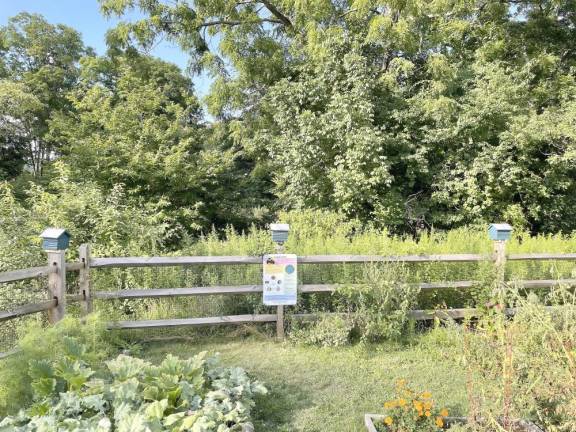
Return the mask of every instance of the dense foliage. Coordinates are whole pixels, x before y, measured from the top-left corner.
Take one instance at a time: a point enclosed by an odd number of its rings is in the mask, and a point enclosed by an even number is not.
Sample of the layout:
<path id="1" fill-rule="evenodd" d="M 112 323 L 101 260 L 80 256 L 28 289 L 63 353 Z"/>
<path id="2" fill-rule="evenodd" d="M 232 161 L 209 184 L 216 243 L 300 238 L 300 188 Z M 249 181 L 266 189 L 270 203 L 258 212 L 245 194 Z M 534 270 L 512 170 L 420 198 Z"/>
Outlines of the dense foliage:
<path id="1" fill-rule="evenodd" d="M 576 58 L 573 44 L 576 15 L 575 2 L 564 0 L 471 0 L 253 1 L 191 2 L 100 0 L 104 14 L 121 16 L 134 8 L 146 15 L 144 20 L 121 23 L 108 37 L 114 47 L 150 46 L 157 37 L 168 37 L 191 54 L 191 67 L 210 71 L 216 77 L 207 101 L 208 110 L 222 122 L 229 122 L 236 142 L 255 157 L 258 172 L 267 169 L 274 184 L 273 190 L 283 206 L 331 208 L 401 230 L 434 226 L 450 226 L 498 218 L 529 225 L 533 230 L 571 230 L 575 226 L 569 215 L 574 206 L 574 69 Z"/>
<path id="2" fill-rule="evenodd" d="M 38 402 L 27 411 L 20 412 L 17 416 L 5 418 L 0 424 L 0 431 L 51 431 L 55 430 L 86 431 L 150 432 L 155 431 L 216 431 L 220 432 L 243 431 L 243 426 L 249 425 L 250 411 L 254 404 L 253 396 L 267 392 L 261 384 L 251 381 L 242 369 L 219 367 L 216 358 L 208 358 L 204 352 L 186 360 L 169 355 L 158 367 L 143 360 L 124 355 L 106 362 L 108 378 L 91 378 L 94 372 L 81 361 L 82 347 L 69 340 L 72 348 L 63 360 L 54 364 L 39 359 L 31 363 L 30 372 L 33 377 L 32 385 Z"/>
<path id="3" fill-rule="evenodd" d="M 68 165 L 70 183 L 95 182 L 105 194 L 123 184 L 126 205 L 164 204 L 171 228 L 181 231 L 170 240 L 173 246 L 188 235 L 231 224 L 238 229 L 271 220 L 277 209 L 327 208 L 394 231 L 412 233 L 432 226 L 446 228 L 501 219 L 537 232 L 569 232 L 576 228 L 574 221 L 576 90 L 574 78 L 576 5 L 570 0 L 408 0 L 207 1 L 99 0 L 105 16 L 141 16 L 137 22 L 123 21 L 108 34 L 109 53 L 99 57 L 83 45 L 79 32 L 24 12 L 0 29 L 0 177 L 14 184 L 18 199 L 23 199 L 30 182 L 45 184 L 54 174 L 54 160 Z M 191 79 L 175 67 L 144 53 L 162 37 L 177 44 L 190 55 L 190 72 L 202 72 L 213 77 L 212 89 L 203 101 L 196 99 Z"/>
<path id="4" fill-rule="evenodd" d="M 60 324 L 55 332 L 52 328 L 47 332 L 61 336 L 55 347 L 60 350 L 51 356 L 36 350 L 35 356 L 28 359 L 26 379 L 11 391 L 27 394 L 31 386 L 34 404 L 15 415 L 4 418 L 0 423 L 0 432 L 31 431 L 45 432 L 58 430 L 103 432 L 107 431 L 130 432 L 190 431 L 203 432 L 219 432 L 246 431 L 250 425 L 250 412 L 255 404 L 254 397 L 268 392 L 263 385 L 250 379 L 243 369 L 221 367 L 216 357 L 211 357 L 204 352 L 185 360 L 169 355 L 157 366 L 138 358 L 122 354 L 114 359 L 106 361 L 104 369 L 96 362 L 105 360 L 95 354 L 95 341 L 82 337 L 67 335 L 72 330 L 69 324 L 64 327 Z M 91 332 L 85 328 L 75 332 L 85 336 Z M 75 320 L 76 327 L 84 327 Z"/>

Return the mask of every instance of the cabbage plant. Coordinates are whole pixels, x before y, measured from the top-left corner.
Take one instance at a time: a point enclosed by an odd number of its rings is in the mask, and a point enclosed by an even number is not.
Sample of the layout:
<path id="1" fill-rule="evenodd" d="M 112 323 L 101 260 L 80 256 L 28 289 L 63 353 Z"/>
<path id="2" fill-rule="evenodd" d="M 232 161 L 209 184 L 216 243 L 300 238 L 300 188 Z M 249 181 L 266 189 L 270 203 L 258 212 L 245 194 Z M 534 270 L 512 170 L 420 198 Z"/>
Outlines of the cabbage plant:
<path id="1" fill-rule="evenodd" d="M 40 360 L 30 363 L 30 373 L 36 402 L 29 408 L 21 411 L 15 416 L 7 417 L 0 422 L 0 432 L 52 432 L 56 431 L 95 432 L 162 432 L 166 431 L 217 432 L 227 432 L 251 430 L 250 413 L 255 404 L 255 396 L 266 394 L 267 390 L 261 383 L 252 380 L 243 369 L 223 367 L 216 356 L 209 356 L 204 352 L 185 360 L 169 354 L 158 366 L 124 354 L 107 362 L 103 372 L 95 373 L 82 359 L 82 348 L 79 344 L 76 349 L 68 350 L 72 354 L 53 362 Z"/>

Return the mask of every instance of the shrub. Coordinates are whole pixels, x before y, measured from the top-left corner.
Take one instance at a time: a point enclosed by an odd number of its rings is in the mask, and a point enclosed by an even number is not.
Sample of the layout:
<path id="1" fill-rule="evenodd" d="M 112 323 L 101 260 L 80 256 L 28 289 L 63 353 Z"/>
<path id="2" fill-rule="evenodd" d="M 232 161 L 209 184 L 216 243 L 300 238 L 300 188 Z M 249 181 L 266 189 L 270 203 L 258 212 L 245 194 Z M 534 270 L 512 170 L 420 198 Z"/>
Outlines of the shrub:
<path id="1" fill-rule="evenodd" d="M 332 297 L 332 308 L 338 315 L 325 314 L 312 323 L 299 324 L 295 323 L 292 328 L 290 338 L 295 341 L 309 345 L 326 346 L 343 346 L 358 338 L 363 342 L 374 342 L 384 340 L 398 340 L 411 329 L 411 321 L 408 313 L 417 303 L 419 288 L 413 284 L 407 282 L 408 272 L 406 266 L 390 263 L 380 265 L 373 264 L 364 266 L 364 276 L 361 283 L 352 285 L 340 285 Z"/>
<path id="2" fill-rule="evenodd" d="M 289 340 L 306 345 L 314 345 L 324 347 L 338 347 L 350 344 L 350 334 L 353 328 L 351 322 L 345 317 L 337 315 L 324 315 L 314 322 L 303 324 L 295 323 L 289 335 Z"/>
<path id="3" fill-rule="evenodd" d="M 69 341 L 71 347 L 66 356 L 55 361 L 37 360 L 30 363 L 30 373 L 36 401 L 32 407 L 0 422 L 0 430 L 18 432 L 47 430 L 140 432 L 182 431 L 227 432 L 243 430 L 243 426 L 250 426 L 250 412 L 255 404 L 254 397 L 267 391 L 260 383 L 251 380 L 242 368 L 221 368 L 216 357 L 208 357 L 205 352 L 184 361 L 169 354 L 161 364 L 156 366 L 140 359 L 122 355 L 106 363 L 106 369 L 100 375 L 90 368 L 83 359 L 85 347 L 73 341 Z"/>
<path id="4" fill-rule="evenodd" d="M 342 300 L 343 307 L 348 314 L 353 325 L 361 340 L 371 342 L 388 339 L 393 340 L 398 339 L 410 329 L 409 311 L 416 305 L 419 288 L 413 284 L 407 282 L 408 271 L 405 265 L 388 263 L 381 265 L 369 265 L 365 267 L 365 276 L 362 284 L 351 286 L 343 286 L 337 290 L 337 294 Z"/>

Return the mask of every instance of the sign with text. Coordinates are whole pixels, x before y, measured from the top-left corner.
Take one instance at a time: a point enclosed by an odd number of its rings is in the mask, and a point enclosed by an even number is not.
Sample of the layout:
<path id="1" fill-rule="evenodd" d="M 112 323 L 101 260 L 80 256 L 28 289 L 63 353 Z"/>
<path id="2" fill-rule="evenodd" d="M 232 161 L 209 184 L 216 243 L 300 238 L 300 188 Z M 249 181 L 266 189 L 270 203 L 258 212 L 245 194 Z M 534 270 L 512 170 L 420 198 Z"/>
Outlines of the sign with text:
<path id="1" fill-rule="evenodd" d="M 295 305 L 297 300 L 297 256 L 293 254 L 270 254 L 263 257 L 263 301 L 265 305 Z"/>

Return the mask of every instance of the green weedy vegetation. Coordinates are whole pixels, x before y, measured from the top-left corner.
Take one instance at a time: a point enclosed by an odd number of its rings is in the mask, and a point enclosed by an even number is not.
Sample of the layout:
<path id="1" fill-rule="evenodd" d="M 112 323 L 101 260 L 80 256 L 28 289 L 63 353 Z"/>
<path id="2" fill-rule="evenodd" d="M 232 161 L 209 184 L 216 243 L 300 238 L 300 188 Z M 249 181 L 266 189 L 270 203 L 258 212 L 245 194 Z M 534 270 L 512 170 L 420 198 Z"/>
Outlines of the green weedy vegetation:
<path id="1" fill-rule="evenodd" d="M 423 233 L 418 237 L 392 235 L 388 231 L 364 226 L 357 220 L 348 220 L 344 215 L 326 211 L 309 211 L 282 212 L 280 219 L 291 224 L 291 234 L 285 248 L 287 252 L 303 255 L 326 254 L 399 255 L 403 254 L 492 253 L 492 242 L 487 238 L 486 226 L 474 226 L 447 231 L 434 231 Z M 194 286 L 259 284 L 261 277 L 260 267 L 251 265 L 222 266 L 197 266 L 184 268 L 99 270 L 92 272 L 95 289 L 103 290 L 152 287 L 159 288 Z M 410 306 L 422 308 L 474 306 L 487 300 L 492 289 L 493 273 L 492 262 L 480 263 L 435 263 L 407 264 L 399 269 L 403 277 L 387 276 L 389 284 L 395 278 L 405 283 L 468 280 L 480 281 L 479 286 L 467 291 L 446 289 L 418 294 Z M 99 302 L 98 307 L 114 305 L 113 316 L 122 319 L 141 317 L 159 318 L 261 312 L 269 311 L 261 303 L 260 295 L 255 296 L 217 297 L 210 298 L 119 302 Z M 238 233 L 231 229 L 222 236 L 213 232 L 171 254 L 180 255 L 259 255 L 273 252 L 274 248 L 268 231 L 254 227 L 250 231 Z M 370 266 L 359 264 L 301 265 L 298 270 L 301 283 L 329 283 L 369 285 Z M 547 252 L 567 252 L 576 250 L 576 237 L 572 235 L 542 235 L 533 237 L 517 229 L 506 247 L 510 253 Z M 554 279 L 575 277 L 572 262 L 545 262 L 508 262 L 506 278 L 510 279 Z M 290 310 L 306 312 L 335 310 L 338 303 L 336 294 L 307 294 L 300 296 L 298 307 Z M 379 270 L 385 274 L 394 266 L 382 265 Z"/>
<path id="2" fill-rule="evenodd" d="M 0 361 L 0 417 L 10 413 L 15 413 L 21 408 L 27 406 L 33 399 L 33 392 L 32 383 L 35 377 L 30 374 L 30 364 L 36 364 L 40 367 L 40 363 L 53 364 L 65 361 L 66 352 L 74 356 L 79 356 L 78 350 L 80 349 L 83 364 L 97 371 L 101 368 L 103 362 L 116 351 L 112 335 L 106 331 L 104 322 L 96 315 L 91 315 L 81 326 L 78 319 L 67 317 L 55 326 L 45 327 L 39 323 L 35 322 L 19 329 L 18 352 Z"/>
<path id="3" fill-rule="evenodd" d="M 221 367 L 217 358 L 203 352 L 187 359 L 181 359 L 169 354 L 157 366 L 141 359 L 122 354 L 108 361 L 97 357 L 95 347 L 83 343 L 87 341 L 86 336 L 98 334 L 89 323 L 86 328 L 78 321 L 70 320 L 47 331 L 49 337 L 57 334 L 60 338 L 54 346 L 51 354 L 41 348 L 32 353 L 28 343 L 37 338 L 37 331 L 30 332 L 22 343 L 23 352 L 17 354 L 16 359 L 2 365 L 0 379 L 3 385 L 12 385 L 11 389 L 6 391 L 3 399 L 18 394 L 20 411 L 16 415 L 6 417 L 0 421 L 0 432 L 48 432 L 57 430 L 105 432 L 110 431 L 124 432 L 137 431 L 159 432 L 164 431 L 216 431 L 221 432 L 244 431 L 246 427 L 251 426 L 250 419 L 255 396 L 267 394 L 267 389 L 259 382 L 251 380 L 243 369 Z M 9 370 L 17 362 L 21 363 L 20 370 Z M 83 330 L 74 332 L 71 323 Z M 18 375 L 10 381 L 8 374 Z M 14 409 L 16 401 L 10 401 Z M 104 363 L 99 366 L 97 360 Z"/>

